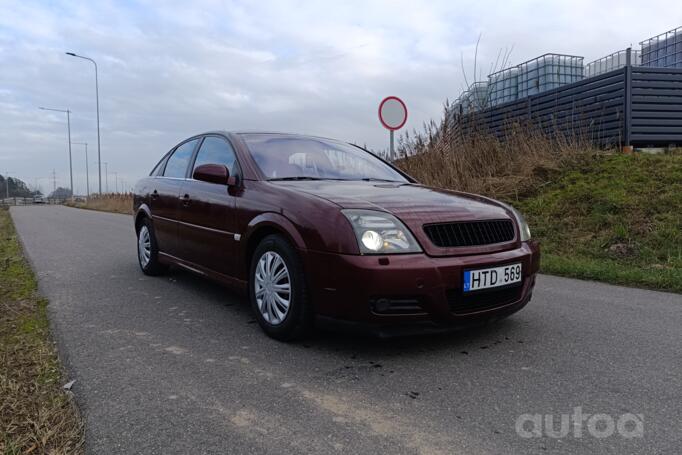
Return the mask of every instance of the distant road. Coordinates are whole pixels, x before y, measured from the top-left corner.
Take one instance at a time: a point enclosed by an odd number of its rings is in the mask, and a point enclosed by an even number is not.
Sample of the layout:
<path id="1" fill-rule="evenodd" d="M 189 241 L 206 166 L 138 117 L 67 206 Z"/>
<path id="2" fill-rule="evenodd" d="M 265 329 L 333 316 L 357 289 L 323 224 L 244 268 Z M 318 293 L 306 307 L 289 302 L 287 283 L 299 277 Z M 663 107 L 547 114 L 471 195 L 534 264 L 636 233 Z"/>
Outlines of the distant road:
<path id="1" fill-rule="evenodd" d="M 179 270 L 160 278 L 144 277 L 137 267 L 132 218 L 125 216 L 54 206 L 14 207 L 10 211 L 49 304 L 52 328 L 71 379 L 77 379 L 73 389 L 86 421 L 87 453 L 199 454 L 322 453 L 364 454 L 435 453 L 490 454 L 570 453 L 583 454 L 679 454 L 682 449 L 682 296 L 545 276 L 540 277 L 533 301 L 521 312 L 498 325 L 461 333 L 384 341 L 340 334 L 320 334 L 305 343 L 285 344 L 267 338 L 255 323 L 245 300 L 214 284 Z M 644 437 L 627 439 L 617 434 L 600 440 L 590 435 L 584 421 L 581 437 L 549 438 L 521 438 L 514 427 L 521 414 L 551 414 L 559 431 L 561 414 L 572 414 L 577 406 L 583 414 L 606 414 L 615 421 L 625 413 L 643 414 Z"/>

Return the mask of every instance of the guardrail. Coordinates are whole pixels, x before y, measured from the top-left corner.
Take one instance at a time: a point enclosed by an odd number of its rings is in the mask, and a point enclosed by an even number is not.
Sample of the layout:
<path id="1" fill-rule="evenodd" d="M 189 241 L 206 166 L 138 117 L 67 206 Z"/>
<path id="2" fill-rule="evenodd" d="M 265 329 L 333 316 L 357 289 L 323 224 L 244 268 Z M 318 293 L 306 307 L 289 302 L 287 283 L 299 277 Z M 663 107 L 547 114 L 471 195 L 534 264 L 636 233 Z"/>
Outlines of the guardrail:
<path id="1" fill-rule="evenodd" d="M 52 205 L 65 203 L 65 199 L 55 198 L 43 198 L 41 202 L 39 202 L 32 197 L 12 197 L 8 198 L 0 199 L 0 205 L 9 206 L 37 205 L 54 204 Z"/>

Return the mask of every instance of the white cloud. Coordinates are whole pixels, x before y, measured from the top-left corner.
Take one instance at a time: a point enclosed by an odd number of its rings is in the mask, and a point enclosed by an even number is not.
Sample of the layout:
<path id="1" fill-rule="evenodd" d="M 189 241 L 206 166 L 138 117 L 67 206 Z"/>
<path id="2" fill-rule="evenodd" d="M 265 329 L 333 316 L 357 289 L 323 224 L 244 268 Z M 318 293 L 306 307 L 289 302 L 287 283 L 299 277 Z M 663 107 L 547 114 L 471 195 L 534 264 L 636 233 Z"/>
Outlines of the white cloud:
<path id="1" fill-rule="evenodd" d="M 102 159 L 129 184 L 146 173 L 162 153 L 185 136 L 210 129 L 265 129 L 314 133 L 366 144 L 377 149 L 386 148 L 387 136 L 375 116 L 378 103 L 386 94 L 403 96 L 411 112 L 406 128 L 419 127 L 424 121 L 440 116 L 443 100 L 455 98 L 462 87 L 461 55 L 471 79 L 473 50 L 480 33 L 479 64 L 484 76 L 501 47 L 514 46 L 513 63 L 554 51 L 596 58 L 680 24 L 668 23 L 678 8 L 675 1 L 627 2 L 549 1 L 365 1 L 333 2 L 233 1 L 160 2 L 147 0 L 134 3 L 113 1 L 72 3 L 68 1 L 9 0 L 0 5 L 0 165 L 32 184 L 37 178 L 49 190 L 48 177 L 55 168 L 62 186 L 69 180 L 64 118 L 37 109 L 37 105 L 73 109 L 73 139 L 90 143 L 91 188 L 95 180 L 96 138 L 93 69 L 91 63 L 63 55 L 68 50 L 94 57 L 99 63 L 102 129 Z M 83 147 L 73 147 L 76 191 L 85 191 Z"/>

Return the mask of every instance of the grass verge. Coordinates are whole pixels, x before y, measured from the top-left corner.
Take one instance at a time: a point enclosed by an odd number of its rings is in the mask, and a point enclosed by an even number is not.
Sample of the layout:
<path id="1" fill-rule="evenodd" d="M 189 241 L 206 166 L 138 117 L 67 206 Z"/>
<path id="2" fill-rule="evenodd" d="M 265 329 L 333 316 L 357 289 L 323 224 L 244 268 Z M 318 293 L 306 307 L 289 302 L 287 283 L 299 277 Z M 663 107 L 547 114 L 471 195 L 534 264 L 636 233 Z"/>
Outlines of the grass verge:
<path id="1" fill-rule="evenodd" d="M 0 454 L 48 453 L 53 454 L 66 454 L 83 453 L 83 426 L 72 398 L 62 387 L 61 369 L 54 345 L 50 339 L 46 308 L 48 303 L 38 295 L 35 277 L 23 256 L 7 209 L 0 208 Z"/>
<path id="2" fill-rule="evenodd" d="M 643 154 L 598 155 L 563 172 L 552 181 L 530 196 L 509 201 L 524 213 L 535 236 L 542 241 L 542 270 L 547 273 L 633 286 L 678 292 L 682 291 L 682 154 L 651 155 Z"/>
<path id="3" fill-rule="evenodd" d="M 67 202 L 66 205 L 72 207 L 103 211 L 117 213 L 128 214 L 132 214 L 133 206 L 133 195 L 128 193 L 112 194 L 106 193 L 108 194 L 94 195 L 82 202 Z"/>

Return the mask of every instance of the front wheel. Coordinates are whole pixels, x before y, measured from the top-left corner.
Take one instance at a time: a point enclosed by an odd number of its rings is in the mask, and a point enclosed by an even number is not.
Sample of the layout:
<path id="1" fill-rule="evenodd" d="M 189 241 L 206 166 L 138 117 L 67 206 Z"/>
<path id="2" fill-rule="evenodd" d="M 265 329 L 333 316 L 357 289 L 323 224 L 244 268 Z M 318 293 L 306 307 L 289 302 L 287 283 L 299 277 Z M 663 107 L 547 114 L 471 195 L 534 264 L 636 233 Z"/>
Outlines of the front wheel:
<path id="1" fill-rule="evenodd" d="M 249 284 L 251 304 L 261 328 L 271 337 L 285 341 L 300 338 L 309 332 L 312 326 L 313 316 L 311 307 L 309 303 L 305 277 L 300 259 L 296 251 L 286 239 L 279 235 L 270 235 L 263 239 L 254 252 L 251 263 Z"/>

